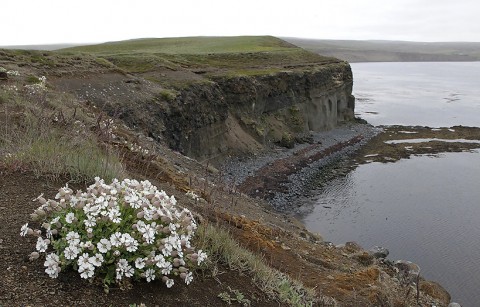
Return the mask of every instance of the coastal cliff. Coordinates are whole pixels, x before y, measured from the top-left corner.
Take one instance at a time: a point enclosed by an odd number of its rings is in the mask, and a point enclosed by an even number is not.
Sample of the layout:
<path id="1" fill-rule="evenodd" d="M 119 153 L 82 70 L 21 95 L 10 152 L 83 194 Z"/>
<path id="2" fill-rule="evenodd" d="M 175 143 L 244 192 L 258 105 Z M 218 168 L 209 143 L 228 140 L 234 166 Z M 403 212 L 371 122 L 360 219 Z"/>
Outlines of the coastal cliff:
<path id="1" fill-rule="evenodd" d="M 200 86 L 194 85 L 182 91 L 175 101 L 171 103 L 166 117 L 164 134 L 172 147 L 191 157 L 201 160 L 229 155 L 235 155 L 255 152 L 272 143 L 280 143 L 288 138 L 292 141 L 313 131 L 317 132 L 334 128 L 340 123 L 353 119 L 354 98 L 351 94 L 352 86 L 352 76 L 349 64 L 341 62 L 312 68 L 304 71 L 286 71 L 256 76 L 214 77 L 212 83 Z"/>
<path id="2" fill-rule="evenodd" d="M 53 52 L 16 50 L 10 51 L 0 50 L 0 66 L 7 71 L 7 80 L 0 80 L 0 121 L 6 124 L 0 135 L 1 215 L 2 234 L 5 242 L 0 251 L 3 261 L 0 266 L 6 289 L 0 294 L 0 302 L 9 305 L 30 304 L 33 296 L 38 304 L 76 305 L 140 303 L 134 299 L 145 298 L 147 305 L 178 304 L 178 292 L 186 305 L 224 305 L 220 296 L 233 289 L 251 300 L 253 305 L 388 306 L 411 306 L 417 303 L 447 306 L 451 296 L 440 286 L 397 268 L 387 259 L 363 249 L 352 241 L 338 247 L 323 241 L 321 235 L 311 233 L 294 217 L 273 210 L 270 204 L 262 200 L 272 189 L 265 185 L 235 186 L 211 165 L 231 156 L 249 155 L 273 148 L 279 151 L 275 144 L 291 148 L 297 143 L 307 143 L 290 150 L 291 155 L 265 165 L 264 171 L 254 175 L 266 182 L 276 183 L 289 172 L 344 147 L 360 142 L 362 136 L 352 135 L 351 141 L 340 143 L 334 137 L 328 140 L 312 138 L 311 132 L 331 130 L 354 117 L 354 99 L 352 95 L 352 74 L 348 63 L 333 58 L 318 56 L 273 37 L 249 38 L 208 38 L 206 51 L 198 38 L 130 41 Z M 204 244 L 212 263 L 190 287 L 171 292 L 161 283 L 134 283 L 135 289 L 107 294 L 95 283 L 87 283 L 67 272 L 57 280 L 48 280 L 38 263 L 23 261 L 32 248 L 19 238 L 18 231 L 36 204 L 29 201 L 42 193 L 54 196 L 60 181 L 76 181 L 80 187 L 99 174 L 103 176 L 146 179 L 177 199 L 179 204 L 192 210 L 200 224 L 224 229 L 242 252 L 227 252 L 225 236 Z M 281 171 L 274 182 L 268 172 L 271 168 Z M 56 291 L 54 303 L 45 283 Z M 414 276 L 418 286 L 413 290 L 411 281 Z M 290 277 L 302 282 L 291 283 Z M 174 43 L 176 52 L 169 50 Z"/>

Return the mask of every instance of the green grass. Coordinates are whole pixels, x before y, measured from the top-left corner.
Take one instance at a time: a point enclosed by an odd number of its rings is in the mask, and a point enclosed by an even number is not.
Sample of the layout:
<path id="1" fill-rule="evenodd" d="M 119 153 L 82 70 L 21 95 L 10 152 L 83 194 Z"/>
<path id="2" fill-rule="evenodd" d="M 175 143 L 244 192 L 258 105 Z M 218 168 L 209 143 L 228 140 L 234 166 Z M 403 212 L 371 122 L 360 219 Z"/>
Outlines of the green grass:
<path id="1" fill-rule="evenodd" d="M 240 36 L 236 37 L 195 37 L 142 39 L 113 42 L 95 45 L 74 47 L 60 50 L 59 54 L 87 54 L 102 57 L 122 69 L 131 73 L 139 73 L 165 69 L 172 70 L 207 69 L 212 68 L 221 70 L 225 69 L 230 70 L 230 74 L 255 75 L 274 72 L 278 72 L 280 68 L 271 67 L 276 66 L 295 65 L 309 63 L 324 63 L 336 60 L 318 55 L 271 36 Z"/>
<path id="2" fill-rule="evenodd" d="M 96 54 L 121 54 L 150 53 L 179 54 L 198 54 L 221 53 L 236 53 L 269 52 L 283 51 L 290 49 L 297 49 L 299 48 L 282 40 L 271 36 L 238 36 L 236 37 L 192 37 L 170 38 L 157 38 L 139 39 L 107 43 L 95 45 L 83 46 L 62 49 L 62 51 L 91 53 Z"/>

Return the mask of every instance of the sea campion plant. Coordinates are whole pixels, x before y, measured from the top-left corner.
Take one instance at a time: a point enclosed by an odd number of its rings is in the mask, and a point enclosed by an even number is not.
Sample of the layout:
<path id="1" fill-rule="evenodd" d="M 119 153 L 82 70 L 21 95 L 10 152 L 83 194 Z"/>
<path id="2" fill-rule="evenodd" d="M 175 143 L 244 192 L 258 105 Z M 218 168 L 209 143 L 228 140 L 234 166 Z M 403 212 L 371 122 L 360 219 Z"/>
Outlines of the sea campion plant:
<path id="1" fill-rule="evenodd" d="M 57 278 L 62 269 L 70 267 L 77 271 L 83 279 L 91 279 L 97 276 L 103 277 L 103 282 L 107 286 L 114 282 L 121 285 L 130 279 L 146 279 L 147 283 L 159 278 L 170 288 L 174 283 L 173 276 L 179 276 L 188 286 L 193 280 L 191 268 L 202 263 L 208 256 L 201 250 L 196 251 L 190 243 L 197 226 L 190 211 L 186 209 L 179 209 L 173 196 L 169 197 L 164 191 L 160 191 L 148 181 L 141 181 L 126 179 L 121 182 L 115 179 L 109 184 L 105 184 L 104 180 L 96 177 L 94 182 L 84 193 L 80 190 L 75 193 L 67 185 L 59 190 L 54 200 L 47 200 L 41 195 L 36 199 L 41 205 L 31 215 L 32 220 L 40 222 L 43 230 L 30 228 L 28 223 L 21 227 L 20 236 L 31 235 L 37 237 L 36 250 L 29 255 L 32 260 L 45 256 L 45 271 L 51 278 Z"/>

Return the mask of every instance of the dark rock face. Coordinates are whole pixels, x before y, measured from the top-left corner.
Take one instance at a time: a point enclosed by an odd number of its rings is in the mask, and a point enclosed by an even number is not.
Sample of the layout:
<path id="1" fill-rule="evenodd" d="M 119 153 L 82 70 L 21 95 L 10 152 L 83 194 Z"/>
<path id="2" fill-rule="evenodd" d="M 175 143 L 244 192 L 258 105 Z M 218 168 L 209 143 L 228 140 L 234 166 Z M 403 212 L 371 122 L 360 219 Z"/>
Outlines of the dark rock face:
<path id="1" fill-rule="evenodd" d="M 213 77 L 211 83 L 190 87 L 182 91 L 174 103 L 170 105 L 165 124 L 165 135 L 172 147 L 189 156 L 202 160 L 229 154 L 247 153 L 271 143 L 278 143 L 291 148 L 301 134 L 311 131 L 319 131 L 333 129 L 337 124 L 354 118 L 355 99 L 352 95 L 352 74 L 349 64 L 343 62 L 320 66 L 304 71 L 287 71 L 273 74 L 257 76 Z"/>
<path id="2" fill-rule="evenodd" d="M 0 80 L 7 80 L 8 78 L 8 74 L 5 72 L 0 72 Z"/>

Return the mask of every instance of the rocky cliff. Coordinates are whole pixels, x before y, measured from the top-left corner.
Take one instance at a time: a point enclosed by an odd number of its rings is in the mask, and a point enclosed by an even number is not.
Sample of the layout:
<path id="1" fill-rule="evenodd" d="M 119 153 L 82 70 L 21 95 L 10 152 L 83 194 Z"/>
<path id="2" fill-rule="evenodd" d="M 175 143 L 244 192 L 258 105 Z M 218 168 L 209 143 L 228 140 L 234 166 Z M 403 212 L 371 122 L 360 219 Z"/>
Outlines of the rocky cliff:
<path id="1" fill-rule="evenodd" d="M 354 115 L 354 98 L 352 94 L 352 74 L 348 62 L 335 61 L 324 64 L 318 64 L 261 74 L 248 75 L 212 74 L 193 79 L 196 74 L 190 71 L 185 76 L 189 82 L 177 88 L 168 87 L 152 81 L 150 74 L 125 74 L 109 71 L 73 77 L 63 74 L 52 82 L 61 90 L 72 93 L 89 104 L 106 111 L 108 115 L 122 119 L 131 128 L 140 129 L 155 140 L 166 143 L 173 149 L 198 160 L 221 161 L 224 157 L 259 152 L 274 142 L 286 146 L 292 146 L 296 142 L 303 142 L 307 140 L 310 132 L 332 129 L 342 122 L 353 119 Z"/>
<path id="2" fill-rule="evenodd" d="M 352 74 L 349 65 L 343 61 L 301 70 L 288 70 L 263 75 L 249 76 L 214 76 L 208 82 L 196 83 L 182 90 L 176 98 L 170 102 L 161 119 L 164 121 L 163 131 L 154 134 L 162 133 L 171 147 L 199 160 L 211 159 L 215 160 L 226 155 L 248 153 L 260 150 L 272 143 L 285 143 L 287 146 L 312 131 L 320 131 L 334 128 L 339 123 L 352 119 L 354 115 L 354 98 L 351 94 L 352 88 Z"/>

